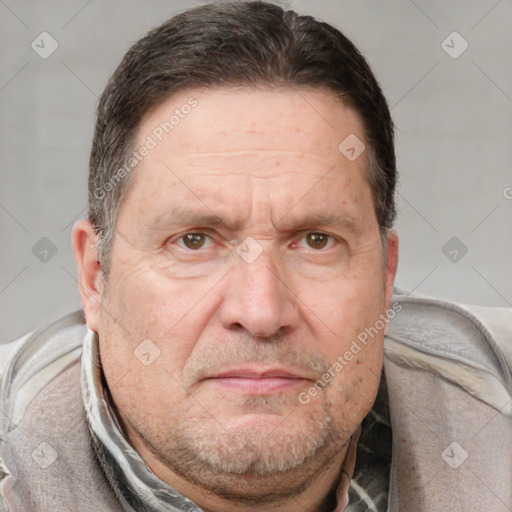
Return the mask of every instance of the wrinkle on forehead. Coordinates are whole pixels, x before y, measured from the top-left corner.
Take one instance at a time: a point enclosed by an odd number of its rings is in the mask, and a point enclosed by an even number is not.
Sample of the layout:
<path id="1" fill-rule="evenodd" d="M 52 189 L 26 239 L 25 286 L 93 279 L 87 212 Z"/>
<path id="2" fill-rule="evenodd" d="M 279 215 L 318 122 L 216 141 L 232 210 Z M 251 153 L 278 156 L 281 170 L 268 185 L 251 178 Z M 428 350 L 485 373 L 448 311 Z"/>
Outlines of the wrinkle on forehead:
<path id="1" fill-rule="evenodd" d="M 366 179 L 366 154 L 351 162 L 337 149 L 342 139 L 353 132 L 364 139 L 363 129 L 356 113 L 325 92 L 313 91 L 308 97 L 309 104 L 294 91 L 276 92 L 247 91 L 239 92 L 213 90 L 204 92 L 187 91 L 172 97 L 147 115 L 140 126 L 138 142 L 142 142 L 154 126 L 193 94 L 199 103 L 140 163 L 134 171 L 134 186 L 127 196 L 137 196 L 132 204 L 141 222 L 146 225 L 159 216 L 167 217 L 175 205 L 191 207 L 208 213 L 208 209 L 224 218 L 241 218 L 262 229 L 263 224 L 274 224 L 285 215 L 290 218 L 289 210 L 300 216 L 326 210 L 359 219 L 360 225 L 370 221 L 367 214 L 373 207 L 370 189 Z"/>
<path id="2" fill-rule="evenodd" d="M 316 177 L 324 176 L 334 165 L 340 168 L 336 174 L 366 174 L 366 154 L 350 163 L 338 150 L 340 142 L 349 134 L 356 133 L 360 138 L 364 138 L 364 129 L 357 113 L 343 103 L 331 92 L 315 89 L 299 93 L 292 89 L 272 91 L 243 87 L 238 89 L 230 88 L 180 91 L 151 111 L 144 117 L 138 131 L 137 144 L 142 143 L 153 128 L 193 95 L 197 101 L 197 106 L 171 131 L 165 136 L 139 165 L 135 172 L 146 174 L 150 167 L 163 166 L 176 173 L 175 179 L 187 181 L 194 176 L 245 174 L 262 178 L 296 173 Z M 329 180 L 335 178 L 332 173 L 325 178 Z"/>
<path id="3" fill-rule="evenodd" d="M 188 180 L 203 176 L 213 176 L 224 177 L 245 175 L 252 178 L 276 178 L 292 175 L 302 176 L 307 179 L 318 179 L 324 177 L 330 180 L 336 177 L 329 171 L 335 167 L 340 167 L 338 174 L 342 172 L 339 152 L 326 154 L 321 152 L 316 153 L 301 151 L 264 150 L 235 150 L 231 151 L 207 152 L 197 152 L 184 155 L 177 155 L 173 154 L 164 159 L 159 158 L 159 155 L 155 155 L 155 164 L 167 167 L 179 176 Z"/>
<path id="4" fill-rule="evenodd" d="M 337 163 L 335 158 L 328 158 L 323 154 L 314 154 L 302 152 L 280 151 L 230 151 L 214 153 L 196 153 L 184 156 L 172 157 L 172 166 L 187 169 L 187 174 L 195 174 L 195 169 L 200 174 L 209 174 L 220 170 L 226 174 L 245 174 L 255 177 L 264 177 L 268 175 L 283 175 L 284 173 L 301 174 L 308 176 L 323 175 Z"/>
<path id="5" fill-rule="evenodd" d="M 310 158 L 325 164 L 325 159 L 326 151 L 320 151 L 316 152 L 310 151 L 305 151 L 278 149 L 270 149 L 262 147 L 264 148 L 238 149 L 228 149 L 221 151 L 212 151 L 188 152 L 182 155 L 178 154 L 173 155 L 173 160 L 179 161 L 188 158 L 208 158 L 222 156 L 232 157 L 257 156 L 264 154 L 268 159 L 272 156 L 295 156 L 299 158 Z M 332 154 L 337 156 L 337 154 L 334 150 Z"/>

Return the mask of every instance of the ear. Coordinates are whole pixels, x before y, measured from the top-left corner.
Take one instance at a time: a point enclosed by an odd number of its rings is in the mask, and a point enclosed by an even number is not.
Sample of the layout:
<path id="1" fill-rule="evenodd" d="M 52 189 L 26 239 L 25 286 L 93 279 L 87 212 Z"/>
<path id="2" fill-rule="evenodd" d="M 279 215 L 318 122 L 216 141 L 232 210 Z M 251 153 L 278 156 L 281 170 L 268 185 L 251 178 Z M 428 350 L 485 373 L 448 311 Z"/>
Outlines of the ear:
<path id="1" fill-rule="evenodd" d="M 97 248 L 98 238 L 90 222 L 86 220 L 80 220 L 74 225 L 72 233 L 72 244 L 74 256 L 78 267 L 78 275 L 79 289 L 81 297 L 87 325 L 93 331 L 98 332 L 100 321 L 100 308 L 103 285 L 101 273 L 101 267 L 97 255 Z"/>
<path id="2" fill-rule="evenodd" d="M 386 277 L 385 285 L 386 305 L 386 311 L 390 308 L 394 284 L 398 261 L 398 251 L 399 245 L 397 233 L 393 230 L 389 230 L 387 237 L 387 254 Z"/>

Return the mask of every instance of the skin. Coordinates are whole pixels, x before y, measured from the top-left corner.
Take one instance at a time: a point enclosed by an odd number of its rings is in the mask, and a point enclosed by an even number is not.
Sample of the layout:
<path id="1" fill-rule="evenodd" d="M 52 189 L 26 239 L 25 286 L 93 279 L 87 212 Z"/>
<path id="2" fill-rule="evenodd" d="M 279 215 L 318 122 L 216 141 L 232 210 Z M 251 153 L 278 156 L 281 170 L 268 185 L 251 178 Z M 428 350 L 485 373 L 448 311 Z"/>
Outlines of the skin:
<path id="1" fill-rule="evenodd" d="M 378 388 L 383 356 L 383 331 L 376 336 L 306 405 L 297 400 L 350 346 L 352 341 L 389 308 L 397 262 L 398 240 L 393 230 L 387 234 L 385 257 L 366 174 L 366 152 L 350 162 L 337 147 L 351 133 L 367 144 L 359 116 L 329 92 L 318 89 L 275 91 L 241 88 L 181 91 L 150 111 L 139 126 L 135 148 L 140 147 L 155 128 L 193 95 L 199 104 L 133 170 L 132 183 L 119 211 L 107 286 L 101 281 L 101 269 L 96 256 L 97 239 L 88 221 L 78 221 L 73 230 L 73 244 L 87 326 L 99 334 L 102 365 L 116 409 L 127 438 L 155 474 L 207 511 L 316 511 L 338 479 L 351 437 L 371 407 Z M 133 354 L 140 343 L 150 338 L 155 360 L 147 367 Z M 214 215 L 218 222 L 200 221 L 176 214 L 178 210 Z M 246 237 L 252 237 L 247 254 L 258 257 L 249 263 L 237 253 Z M 314 214 L 337 215 L 333 223 L 303 220 Z M 182 238 L 192 231 L 200 236 Z"/>

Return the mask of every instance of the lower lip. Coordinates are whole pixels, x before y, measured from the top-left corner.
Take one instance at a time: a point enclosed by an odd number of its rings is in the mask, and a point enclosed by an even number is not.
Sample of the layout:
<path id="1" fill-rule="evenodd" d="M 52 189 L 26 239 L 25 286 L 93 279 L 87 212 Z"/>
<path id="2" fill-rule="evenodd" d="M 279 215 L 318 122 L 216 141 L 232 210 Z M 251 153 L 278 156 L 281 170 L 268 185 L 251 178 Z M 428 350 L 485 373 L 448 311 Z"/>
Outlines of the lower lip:
<path id="1" fill-rule="evenodd" d="M 207 379 L 210 381 L 221 386 L 251 394 L 267 394 L 285 391 L 286 390 L 304 384 L 304 379 L 298 378 L 284 378 L 278 377 L 256 378 L 230 377 Z"/>

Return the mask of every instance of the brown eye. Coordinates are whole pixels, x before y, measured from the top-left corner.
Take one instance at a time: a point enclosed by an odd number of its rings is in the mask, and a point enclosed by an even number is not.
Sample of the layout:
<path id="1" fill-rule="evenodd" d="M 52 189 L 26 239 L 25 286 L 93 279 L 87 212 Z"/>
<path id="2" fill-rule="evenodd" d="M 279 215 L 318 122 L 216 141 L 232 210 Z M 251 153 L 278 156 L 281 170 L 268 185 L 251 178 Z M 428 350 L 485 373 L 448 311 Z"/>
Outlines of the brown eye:
<path id="1" fill-rule="evenodd" d="M 205 241 L 205 235 L 200 233 L 186 233 L 182 238 L 185 246 L 190 249 L 194 250 L 199 249 L 204 245 Z"/>
<path id="2" fill-rule="evenodd" d="M 330 236 L 322 233 L 318 233 L 312 232 L 314 233 L 308 233 L 306 238 L 308 244 L 311 248 L 318 249 L 323 249 L 327 244 Z"/>

